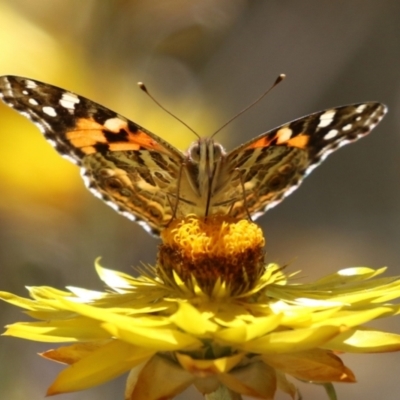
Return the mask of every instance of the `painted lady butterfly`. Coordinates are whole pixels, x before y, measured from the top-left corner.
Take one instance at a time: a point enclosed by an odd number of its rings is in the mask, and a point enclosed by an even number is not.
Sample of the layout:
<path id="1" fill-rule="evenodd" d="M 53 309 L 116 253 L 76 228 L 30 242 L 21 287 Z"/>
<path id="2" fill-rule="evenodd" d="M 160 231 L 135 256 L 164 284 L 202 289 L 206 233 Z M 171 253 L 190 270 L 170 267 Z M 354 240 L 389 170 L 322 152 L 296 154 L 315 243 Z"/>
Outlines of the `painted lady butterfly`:
<path id="1" fill-rule="evenodd" d="M 227 153 L 221 145 L 210 138 L 201 138 L 190 146 L 187 153 L 183 153 L 159 137 L 116 113 L 83 97 L 51 85 L 25 78 L 13 76 L 2 76 L 0 80 L 0 95 L 3 101 L 37 125 L 45 137 L 61 155 L 80 166 L 86 185 L 94 194 L 123 215 L 140 223 L 148 231 L 157 234 L 175 217 L 181 217 L 191 213 L 201 216 L 216 214 L 230 215 L 240 218 L 257 218 L 295 190 L 306 176 L 333 151 L 368 134 L 380 121 L 386 112 L 386 107 L 380 103 L 372 102 L 342 106 L 318 112 L 290 122 L 263 134 Z"/>

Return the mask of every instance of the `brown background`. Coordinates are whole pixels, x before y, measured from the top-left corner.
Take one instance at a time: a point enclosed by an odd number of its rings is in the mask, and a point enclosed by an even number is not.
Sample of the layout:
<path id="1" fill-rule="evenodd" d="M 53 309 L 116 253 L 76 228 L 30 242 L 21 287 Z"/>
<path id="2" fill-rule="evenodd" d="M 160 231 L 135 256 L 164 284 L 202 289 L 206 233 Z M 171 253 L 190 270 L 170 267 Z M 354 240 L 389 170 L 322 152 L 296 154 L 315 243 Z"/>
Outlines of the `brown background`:
<path id="1" fill-rule="evenodd" d="M 208 135 L 259 95 L 283 71 L 289 77 L 262 102 L 226 128 L 217 138 L 229 149 L 281 123 L 324 108 L 368 100 L 382 101 L 389 106 L 390 113 L 370 137 L 339 151 L 314 172 L 296 193 L 259 220 L 267 237 L 268 260 L 290 264 L 290 270 L 302 269 L 302 281 L 311 280 L 344 267 L 359 265 L 378 267 L 388 264 L 390 276 L 400 272 L 400 3 L 392 0 L 306 1 L 183 0 L 102 1 L 0 0 L 0 74 L 24 75 L 73 90 L 122 113 L 183 149 L 195 138 L 191 133 L 155 106 L 136 86 L 136 81 L 144 81 L 159 101 L 189 124 L 201 135 Z M 120 216 L 92 196 L 84 187 L 76 167 L 61 159 L 45 141 L 35 127 L 5 107 L 0 106 L 0 289 L 25 294 L 24 285 L 81 286 L 96 289 L 102 288 L 92 266 L 95 258 L 101 255 L 104 266 L 129 272 L 141 262 L 154 262 L 157 244 L 143 229 Z M 10 338 L 0 338 L 0 397 L 14 400 L 43 399 L 46 388 L 62 367 L 39 358 L 35 353 L 50 347 Z M 399 399 L 400 354 L 344 356 L 346 363 L 357 374 L 358 385 L 336 385 L 340 399 Z M 59 400 L 121 399 L 123 395 L 124 377 L 86 392 L 57 396 Z M 0 326 L 24 318 L 16 308 L 0 303 Z M 301 385 L 304 398 L 325 398 L 320 388 Z M 381 321 L 373 326 L 400 333 L 400 320 Z M 200 399 L 193 391 L 180 395 L 180 399 Z"/>

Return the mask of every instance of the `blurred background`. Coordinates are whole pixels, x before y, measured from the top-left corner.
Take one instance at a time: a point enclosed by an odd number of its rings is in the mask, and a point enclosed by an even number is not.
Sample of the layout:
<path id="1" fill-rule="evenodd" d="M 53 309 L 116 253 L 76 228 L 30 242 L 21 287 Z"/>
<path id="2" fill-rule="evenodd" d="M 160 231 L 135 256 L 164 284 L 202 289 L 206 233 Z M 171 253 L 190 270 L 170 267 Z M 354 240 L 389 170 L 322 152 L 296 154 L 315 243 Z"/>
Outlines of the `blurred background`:
<path id="1" fill-rule="evenodd" d="M 302 281 L 310 281 L 342 268 L 359 265 L 374 267 L 389 266 L 390 276 L 400 273 L 400 1 L 351 0 L 347 2 L 242 0 L 64 0 L 0 0 L 0 74 L 23 75 L 72 90 L 121 113 L 184 150 L 195 139 L 194 135 L 156 106 L 135 84 L 142 80 L 160 102 L 203 136 L 209 135 L 263 92 L 281 72 L 289 77 L 261 102 L 218 134 L 217 140 L 230 149 L 275 126 L 318 110 L 348 103 L 376 100 L 388 104 L 390 112 L 371 136 L 341 150 L 331 157 L 311 175 L 295 193 L 259 220 L 267 236 L 267 260 L 289 265 L 289 271 L 302 270 Z M 142 262 L 154 264 L 158 242 L 137 225 L 114 212 L 85 189 L 76 166 L 61 158 L 43 138 L 35 126 L 5 106 L 0 105 L 0 289 L 26 295 L 25 285 L 80 286 L 96 289 L 102 288 L 93 268 L 94 259 L 101 255 L 103 266 L 131 273 Z M 0 397 L 14 400 L 43 399 L 46 389 L 62 368 L 35 355 L 51 346 L 5 337 L 0 339 Z M 344 356 L 345 363 L 355 372 L 359 383 L 336 385 L 340 399 L 398 399 L 400 366 L 399 354 Z M 57 396 L 59 400 L 123 399 L 125 377 L 85 392 Z M 19 309 L 0 303 L 0 326 L 23 319 Z M 325 398 L 321 388 L 300 385 L 304 398 Z M 374 323 L 377 328 L 400 332 L 400 319 Z M 194 391 L 187 391 L 179 399 L 201 399 Z"/>

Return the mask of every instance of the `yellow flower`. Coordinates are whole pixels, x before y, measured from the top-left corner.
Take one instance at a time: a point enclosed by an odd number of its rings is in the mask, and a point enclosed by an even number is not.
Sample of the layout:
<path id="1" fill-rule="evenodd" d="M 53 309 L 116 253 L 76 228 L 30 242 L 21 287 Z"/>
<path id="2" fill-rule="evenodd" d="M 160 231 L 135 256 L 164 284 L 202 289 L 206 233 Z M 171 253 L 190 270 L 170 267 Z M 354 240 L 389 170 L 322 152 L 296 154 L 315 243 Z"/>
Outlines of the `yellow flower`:
<path id="1" fill-rule="evenodd" d="M 70 344 L 43 352 L 42 357 L 69 365 L 58 376 L 48 390 L 48 395 L 88 389 L 129 371 L 125 398 L 133 400 L 171 399 L 193 384 L 201 393 L 217 398 L 238 398 L 243 395 L 264 399 L 273 399 L 278 388 L 296 399 L 297 390 L 286 376 L 324 385 L 329 389 L 332 382 L 355 382 L 354 376 L 337 355 L 341 352 L 362 353 L 400 351 L 400 336 L 363 327 L 366 322 L 399 313 L 400 306 L 388 302 L 400 296 L 400 279 L 376 277 L 385 271 L 361 267 L 345 269 L 310 284 L 295 283 L 277 264 L 262 264 L 264 240 L 260 230 L 253 223 L 216 218 L 205 220 L 189 217 L 171 225 L 164 234 L 156 268 L 149 267 L 137 278 L 96 265 L 97 272 L 109 289 L 101 292 L 72 287 L 62 291 L 47 287 L 30 287 L 31 300 L 0 291 L 0 298 L 24 309 L 37 322 L 22 322 L 9 325 L 5 335 L 52 343 L 66 342 Z"/>

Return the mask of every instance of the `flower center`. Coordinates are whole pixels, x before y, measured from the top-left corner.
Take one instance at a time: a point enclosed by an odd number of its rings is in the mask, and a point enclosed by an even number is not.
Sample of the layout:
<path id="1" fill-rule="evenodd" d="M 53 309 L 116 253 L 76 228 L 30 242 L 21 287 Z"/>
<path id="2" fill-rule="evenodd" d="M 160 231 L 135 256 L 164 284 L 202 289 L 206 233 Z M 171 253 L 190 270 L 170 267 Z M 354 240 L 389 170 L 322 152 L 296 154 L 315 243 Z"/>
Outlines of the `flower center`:
<path id="1" fill-rule="evenodd" d="M 192 285 L 196 284 L 208 295 L 212 295 L 217 284 L 225 284 L 230 294 L 239 294 L 252 288 L 264 270 L 264 248 L 265 241 L 261 229 L 255 224 L 246 220 L 238 220 L 231 217 L 221 216 L 211 216 L 204 218 L 190 215 L 182 219 L 175 220 L 162 232 L 161 236 L 163 243 L 160 247 L 157 266 L 159 275 L 165 282 L 174 283 L 174 271 L 188 288 L 194 289 Z"/>

